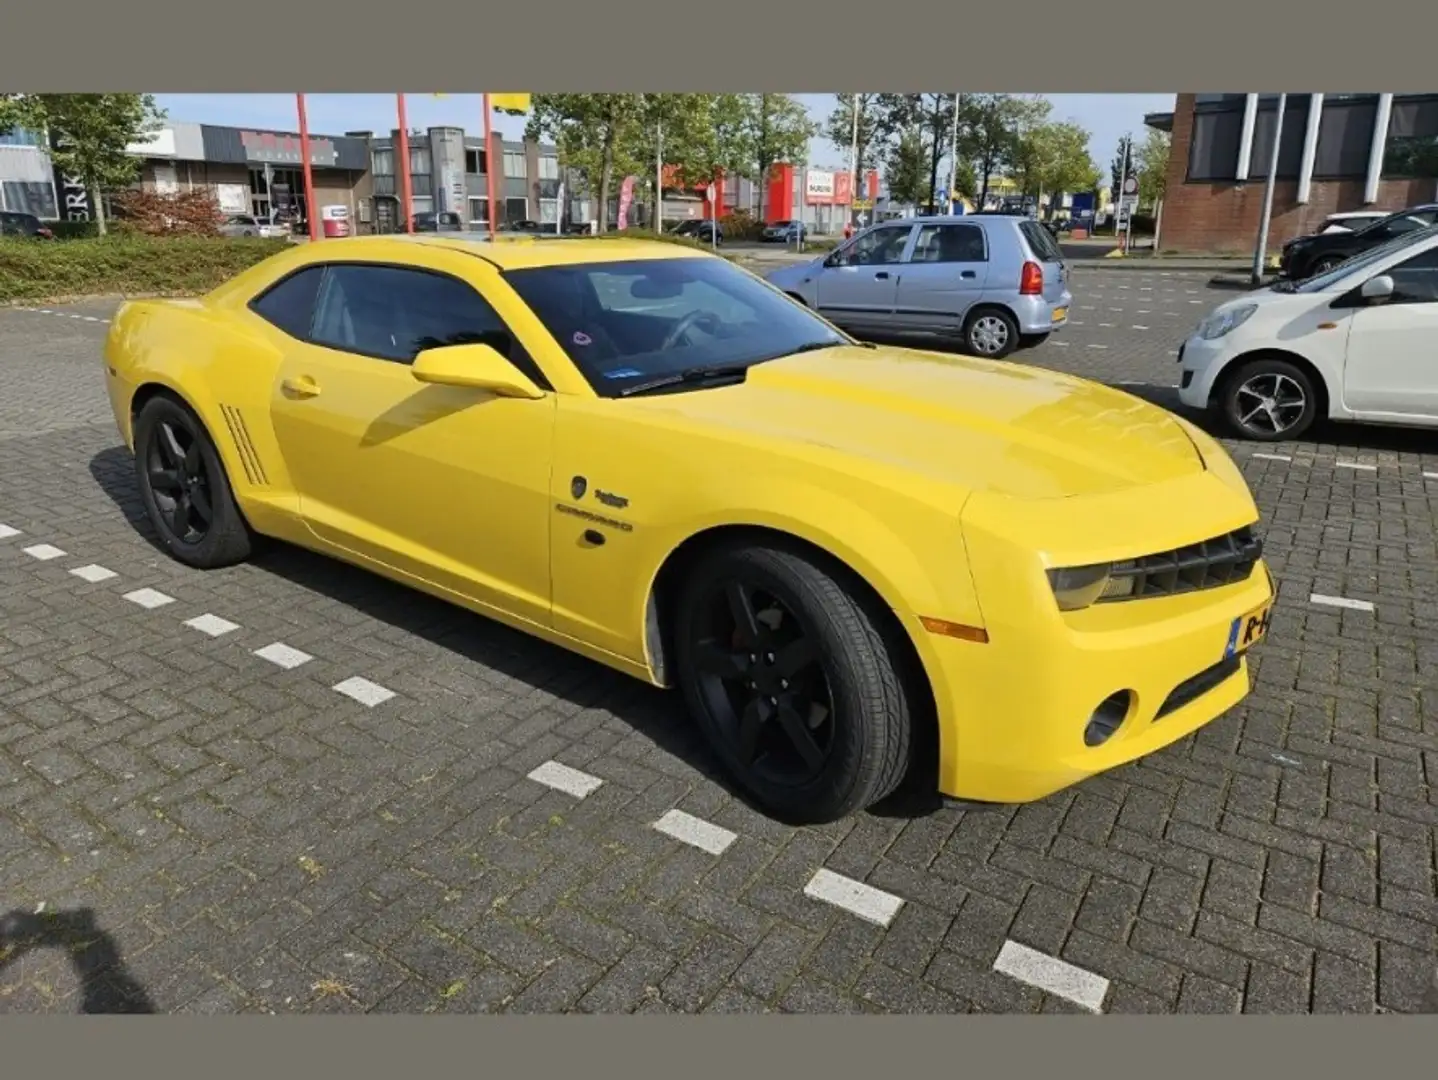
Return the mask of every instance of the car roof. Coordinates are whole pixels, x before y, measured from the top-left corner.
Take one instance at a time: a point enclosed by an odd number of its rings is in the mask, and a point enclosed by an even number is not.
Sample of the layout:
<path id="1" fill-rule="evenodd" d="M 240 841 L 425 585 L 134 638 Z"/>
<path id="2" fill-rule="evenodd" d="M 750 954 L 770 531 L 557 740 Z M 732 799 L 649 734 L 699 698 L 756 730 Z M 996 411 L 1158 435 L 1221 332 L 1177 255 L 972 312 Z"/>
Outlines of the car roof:
<path id="1" fill-rule="evenodd" d="M 563 238 L 549 239 L 510 235 L 491 241 L 486 233 L 364 236 L 321 240 L 326 250 L 341 250 L 340 245 L 355 245 L 380 254 L 391 248 L 394 256 L 401 259 L 404 247 L 415 244 L 453 250 L 483 258 L 503 271 L 566 265 L 653 259 L 692 258 L 717 258 L 707 252 L 681 245 L 659 241 L 636 239 Z"/>

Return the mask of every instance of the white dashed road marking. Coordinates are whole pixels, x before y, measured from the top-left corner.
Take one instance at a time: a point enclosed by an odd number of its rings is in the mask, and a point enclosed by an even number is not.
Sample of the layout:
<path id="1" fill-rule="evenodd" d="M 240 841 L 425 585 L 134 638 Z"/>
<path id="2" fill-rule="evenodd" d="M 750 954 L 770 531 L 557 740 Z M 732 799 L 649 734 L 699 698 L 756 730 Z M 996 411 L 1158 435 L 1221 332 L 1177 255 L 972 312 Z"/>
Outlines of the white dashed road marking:
<path id="1" fill-rule="evenodd" d="M 1424 472 L 1423 476 L 1428 479 L 1438 480 L 1438 472 Z M 0 532 L 0 537 L 6 535 L 2 532 Z"/>
<path id="2" fill-rule="evenodd" d="M 1066 341 L 1054 341 L 1050 343 L 1056 347 L 1069 347 L 1070 343 Z"/>
<path id="3" fill-rule="evenodd" d="M 345 680 L 331 688 L 368 707 L 375 707 L 393 698 L 396 694 L 386 688 L 363 678 L 355 676 Z"/>
<path id="4" fill-rule="evenodd" d="M 143 608 L 154 609 L 174 602 L 174 598 L 150 588 L 143 588 L 124 595 L 125 599 Z"/>
<path id="5" fill-rule="evenodd" d="M 711 855 L 719 856 L 738 838 L 735 833 L 673 808 L 653 824 L 655 829 L 675 839 L 700 849 Z"/>
<path id="6" fill-rule="evenodd" d="M 805 895 L 838 907 L 866 921 L 887 928 L 905 903 L 901 898 L 825 869 L 820 868 L 805 888 Z"/>
<path id="7" fill-rule="evenodd" d="M 1086 346 L 1091 349 L 1106 349 L 1109 347 L 1104 344 L 1099 344 L 1091 343 Z"/>
<path id="8" fill-rule="evenodd" d="M 1291 456 L 1286 455 L 1258 452 L 1253 452 L 1250 456 L 1254 458 L 1286 462 L 1290 462 L 1293 460 Z"/>
<path id="9" fill-rule="evenodd" d="M 1145 331 L 1151 328 L 1145 325 L 1133 325 L 1130 329 L 1141 331 Z"/>
<path id="10" fill-rule="evenodd" d="M 1377 465 L 1359 463 L 1346 461 L 1334 461 L 1335 467 L 1364 471 L 1376 471 Z"/>
<path id="11" fill-rule="evenodd" d="M 40 561 L 47 561 L 65 556 L 66 552 L 60 548 L 47 544 L 41 544 L 21 549 L 27 554 Z"/>
<path id="12" fill-rule="evenodd" d="M 97 583 L 117 577 L 116 572 L 95 564 L 91 564 L 70 570 L 71 574 L 89 583 Z"/>
<path id="13" fill-rule="evenodd" d="M 7 525 L 0 524 L 0 539 L 9 539 L 21 535 L 21 530 L 16 529 Z"/>
<path id="14" fill-rule="evenodd" d="M 528 774 L 529 779 L 577 798 L 582 799 L 600 787 L 604 781 L 600 779 L 552 760 L 544 763 Z"/>
<path id="15" fill-rule="evenodd" d="M 298 667 L 312 659 L 309 654 L 279 642 L 275 642 L 255 651 L 255 655 L 276 665 L 287 670 Z"/>
<path id="16" fill-rule="evenodd" d="M 1069 1001 L 1095 1013 L 1101 1012 L 1110 984 L 1109 979 L 1010 940 L 1003 945 L 994 964 L 994 970 L 1034 987 Z"/>
<path id="17" fill-rule="evenodd" d="M 1331 596 L 1315 593 L 1310 595 L 1310 602 L 1316 605 L 1337 607 L 1347 609 L 1366 612 L 1372 612 L 1376 609 L 1372 602 L 1341 597 Z"/>
<path id="18" fill-rule="evenodd" d="M 239 625 L 223 618 L 209 613 L 206 613 L 186 621 L 185 625 L 212 637 L 218 637 L 239 629 Z"/>

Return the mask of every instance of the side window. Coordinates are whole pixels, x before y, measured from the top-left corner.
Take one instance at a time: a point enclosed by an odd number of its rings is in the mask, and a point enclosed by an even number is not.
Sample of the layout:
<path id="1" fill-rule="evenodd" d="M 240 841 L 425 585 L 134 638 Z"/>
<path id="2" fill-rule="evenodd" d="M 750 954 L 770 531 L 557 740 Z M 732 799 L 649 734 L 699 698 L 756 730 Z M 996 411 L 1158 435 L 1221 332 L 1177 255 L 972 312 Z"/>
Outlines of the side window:
<path id="1" fill-rule="evenodd" d="M 920 229 L 911 260 L 913 262 L 961 263 L 986 261 L 987 256 L 983 231 L 979 226 L 946 224 L 942 225 L 925 225 Z"/>
<path id="2" fill-rule="evenodd" d="M 318 301 L 311 338 L 316 344 L 407 365 L 423 350 L 459 344 L 488 344 L 542 386 L 548 384 L 492 306 L 472 287 L 459 280 L 441 274 L 380 265 L 330 265 Z"/>
<path id="3" fill-rule="evenodd" d="M 324 267 L 315 266 L 303 270 L 279 282 L 250 303 L 251 310 L 287 335 L 305 341 L 309 336 L 315 301 L 324 273 Z"/>
<path id="4" fill-rule="evenodd" d="M 1395 290 L 1390 303 L 1438 303 L 1438 248 L 1431 249 L 1409 259 L 1388 271 L 1395 284 Z"/>
<path id="5" fill-rule="evenodd" d="M 844 262 L 848 265 L 875 265 L 899 262 L 913 227 L 907 225 L 876 229 L 859 237 L 845 254 Z"/>

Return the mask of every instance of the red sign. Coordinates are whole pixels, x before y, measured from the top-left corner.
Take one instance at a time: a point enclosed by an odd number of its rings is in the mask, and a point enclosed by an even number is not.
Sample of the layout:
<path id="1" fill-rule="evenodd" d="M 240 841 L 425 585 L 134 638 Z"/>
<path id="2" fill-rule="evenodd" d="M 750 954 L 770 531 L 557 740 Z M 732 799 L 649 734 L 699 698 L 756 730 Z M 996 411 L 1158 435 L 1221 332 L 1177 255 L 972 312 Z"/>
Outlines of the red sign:
<path id="1" fill-rule="evenodd" d="M 633 192 L 635 184 L 635 177 L 629 175 L 623 182 L 620 195 L 617 226 L 619 230 L 626 230 L 628 221 L 628 213 L 633 200 Z"/>
<path id="2" fill-rule="evenodd" d="M 249 161 L 280 163 L 300 163 L 303 157 L 300 137 L 272 132 L 241 131 L 240 138 Z M 309 141 L 311 163 L 316 165 L 333 166 L 338 157 L 333 143 L 329 139 L 311 137 Z"/>
<path id="3" fill-rule="evenodd" d="M 852 202 L 853 192 L 852 174 L 848 172 L 839 172 L 834 175 L 834 182 L 833 203 L 839 205 L 848 205 Z"/>

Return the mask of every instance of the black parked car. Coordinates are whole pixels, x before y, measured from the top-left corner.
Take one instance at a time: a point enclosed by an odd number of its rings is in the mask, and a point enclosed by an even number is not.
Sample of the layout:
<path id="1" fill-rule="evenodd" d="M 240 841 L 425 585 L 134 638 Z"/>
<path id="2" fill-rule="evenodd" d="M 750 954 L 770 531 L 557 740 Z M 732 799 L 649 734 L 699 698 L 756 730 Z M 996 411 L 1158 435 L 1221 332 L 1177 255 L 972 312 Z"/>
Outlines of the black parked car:
<path id="1" fill-rule="evenodd" d="M 459 214 L 452 212 L 423 212 L 414 215 L 413 224 L 414 232 L 434 232 L 463 231 L 464 226 Z"/>
<path id="2" fill-rule="evenodd" d="M 54 235 L 51 229 L 44 226 L 39 218 L 29 213 L 10 211 L 0 211 L 0 235 L 9 236 L 18 236 L 42 239 L 53 239 Z"/>
<path id="3" fill-rule="evenodd" d="M 673 235 L 686 237 L 704 243 L 711 243 L 716 242 L 722 245 L 724 238 L 723 226 L 708 219 L 691 219 L 680 223 L 672 231 Z"/>
<path id="4" fill-rule="evenodd" d="M 1284 245 L 1280 258 L 1280 275 L 1293 280 L 1301 280 L 1324 273 L 1350 258 L 1376 247 L 1403 234 L 1428 227 L 1438 222 L 1438 204 L 1424 204 L 1399 211 L 1355 231 L 1328 232 L 1295 238 Z"/>

